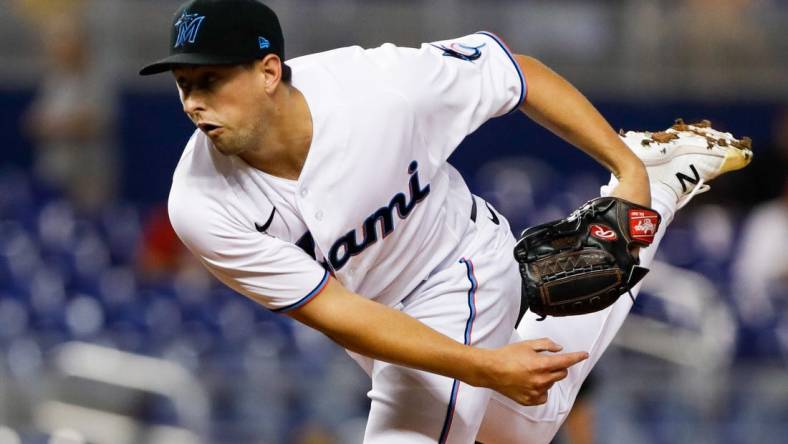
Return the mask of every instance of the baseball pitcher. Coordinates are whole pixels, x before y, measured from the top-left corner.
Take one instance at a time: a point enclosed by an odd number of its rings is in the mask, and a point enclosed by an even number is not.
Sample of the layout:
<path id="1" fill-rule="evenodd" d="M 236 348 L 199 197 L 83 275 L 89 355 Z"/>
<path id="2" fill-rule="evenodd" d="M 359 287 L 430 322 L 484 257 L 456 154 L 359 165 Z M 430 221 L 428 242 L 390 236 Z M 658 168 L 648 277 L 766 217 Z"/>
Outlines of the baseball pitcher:
<path id="1" fill-rule="evenodd" d="M 371 377 L 371 403 L 364 443 L 548 443 L 564 420 L 582 382 L 620 327 L 632 304 L 640 281 L 675 211 L 720 174 L 745 166 L 750 158 L 749 144 L 706 126 L 678 124 L 662 133 L 630 132 L 620 137 L 576 88 L 534 58 L 513 53 L 499 37 L 486 31 L 406 49 L 388 43 L 376 48 L 347 47 L 285 61 L 283 34 L 275 13 L 257 0 L 192 0 L 178 8 L 172 23 L 169 56 L 142 69 L 141 75 L 172 72 L 186 114 L 197 125 L 175 171 L 169 199 L 170 220 L 186 247 L 222 282 L 265 307 L 319 330 L 345 348 Z M 510 113 L 522 113 L 597 160 L 613 174 L 600 199 L 589 202 L 566 219 L 525 231 L 519 243 L 504 216 L 470 190 L 459 173 L 446 161 L 464 138 L 490 119 Z"/>

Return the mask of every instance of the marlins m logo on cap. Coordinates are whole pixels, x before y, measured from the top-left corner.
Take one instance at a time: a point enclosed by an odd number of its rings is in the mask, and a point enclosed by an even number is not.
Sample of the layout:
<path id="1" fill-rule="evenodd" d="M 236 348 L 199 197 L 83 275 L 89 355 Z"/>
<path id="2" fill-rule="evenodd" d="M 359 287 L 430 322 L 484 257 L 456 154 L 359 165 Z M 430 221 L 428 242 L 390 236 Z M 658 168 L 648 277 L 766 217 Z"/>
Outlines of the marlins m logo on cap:
<path id="1" fill-rule="evenodd" d="M 177 66 L 190 65 L 231 65 L 242 64 L 261 59 L 272 53 L 279 57 L 282 68 L 282 79 L 290 80 L 291 70 L 285 63 L 284 38 L 278 18 L 275 12 L 258 0 L 187 0 L 173 13 L 169 28 L 168 56 L 146 66 L 140 70 L 140 75 L 150 75 L 168 71 Z"/>
<path id="2" fill-rule="evenodd" d="M 206 16 L 201 16 L 197 14 L 189 14 L 185 11 L 175 23 L 174 26 L 178 28 L 178 34 L 174 48 L 182 47 L 187 43 L 194 43 L 202 23 Z"/>

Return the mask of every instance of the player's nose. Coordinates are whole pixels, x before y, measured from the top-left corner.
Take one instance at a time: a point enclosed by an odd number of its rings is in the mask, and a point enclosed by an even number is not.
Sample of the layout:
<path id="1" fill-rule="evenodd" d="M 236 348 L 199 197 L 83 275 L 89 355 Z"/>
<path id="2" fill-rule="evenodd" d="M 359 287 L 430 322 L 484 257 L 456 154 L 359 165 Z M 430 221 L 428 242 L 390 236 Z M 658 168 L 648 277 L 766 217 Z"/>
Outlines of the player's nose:
<path id="1" fill-rule="evenodd" d="M 205 106 L 203 102 L 198 95 L 193 94 L 189 94 L 184 96 L 182 101 L 183 107 L 183 111 L 188 115 L 192 115 L 197 112 L 203 111 L 205 110 Z"/>

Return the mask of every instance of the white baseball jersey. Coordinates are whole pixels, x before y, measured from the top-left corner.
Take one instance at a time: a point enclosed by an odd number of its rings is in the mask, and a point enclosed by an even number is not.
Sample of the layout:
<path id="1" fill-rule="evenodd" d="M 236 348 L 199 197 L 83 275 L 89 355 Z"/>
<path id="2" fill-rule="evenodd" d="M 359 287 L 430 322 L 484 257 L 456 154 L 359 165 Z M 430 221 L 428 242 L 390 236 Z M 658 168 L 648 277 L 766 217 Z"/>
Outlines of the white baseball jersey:
<path id="1" fill-rule="evenodd" d="M 170 221 L 181 239 L 215 276 L 229 286 L 274 311 L 284 311 L 304 304 L 324 287 L 330 272 L 348 289 L 388 305 L 398 302 L 424 280 L 459 244 L 471 211 L 471 194 L 460 175 L 446 160 L 463 139 L 489 119 L 515 110 L 526 96 L 525 80 L 507 47 L 492 34 L 482 32 L 457 39 L 426 44 L 417 49 L 385 45 L 372 49 L 349 47 L 290 60 L 294 86 L 304 94 L 313 119 L 313 141 L 298 181 L 277 178 L 250 167 L 240 157 L 220 155 L 203 132 L 195 130 L 175 170 L 169 201 Z"/>
<path id="2" fill-rule="evenodd" d="M 202 132 L 193 133 L 174 175 L 169 204 L 171 223 L 182 240 L 216 277 L 229 286 L 274 311 L 286 311 L 305 304 L 323 289 L 331 273 L 349 290 L 396 308 L 461 343 L 491 349 L 525 337 L 550 337 L 570 351 L 587 350 L 592 354 L 587 364 L 571 367 L 569 377 L 553 386 L 547 404 L 525 408 L 484 388 L 473 387 L 448 378 L 356 355 L 352 355 L 372 378 L 370 413 L 364 439 L 367 444 L 432 443 L 513 442 L 548 443 L 563 421 L 585 376 L 607 346 L 629 310 L 630 300 L 622 297 L 612 308 L 591 315 L 538 321 L 528 314 L 514 334 L 513 329 L 519 302 L 520 275 L 511 253 L 515 241 L 504 219 L 491 211 L 472 222 L 473 202 L 479 202 L 447 159 L 460 142 L 487 120 L 517 109 L 526 97 L 526 81 L 511 53 L 497 37 L 484 32 L 457 39 L 426 44 L 415 50 L 387 44 L 374 49 L 350 47 L 290 60 L 294 85 L 306 97 L 313 123 L 313 140 L 298 181 L 277 178 L 250 167 L 238 157 L 221 155 Z M 641 253 L 641 263 L 647 267 L 670 218 L 662 211 L 664 222 L 653 245 Z"/>

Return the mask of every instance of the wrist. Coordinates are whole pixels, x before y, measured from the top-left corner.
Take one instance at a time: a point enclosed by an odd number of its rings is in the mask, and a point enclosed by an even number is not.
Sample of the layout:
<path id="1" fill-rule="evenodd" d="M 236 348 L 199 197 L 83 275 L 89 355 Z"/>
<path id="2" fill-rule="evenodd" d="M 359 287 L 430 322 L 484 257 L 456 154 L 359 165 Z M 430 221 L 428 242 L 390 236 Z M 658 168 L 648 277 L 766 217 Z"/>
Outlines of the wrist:
<path id="1" fill-rule="evenodd" d="M 497 378 L 497 374 L 502 364 L 495 350 L 470 347 L 471 355 L 470 364 L 467 368 L 467 378 L 463 381 L 475 387 L 491 387 Z"/>
<path id="2" fill-rule="evenodd" d="M 618 168 L 612 171 L 613 175 L 620 181 L 625 180 L 632 182 L 648 181 L 648 174 L 644 164 L 643 164 L 641 160 L 633 155 L 624 162 L 618 166 Z"/>
<path id="3" fill-rule="evenodd" d="M 631 178 L 629 175 L 628 177 L 620 179 L 618 184 L 611 194 L 611 196 L 620 198 L 633 203 L 647 207 L 651 207 L 651 191 L 647 176 L 641 180 Z"/>

